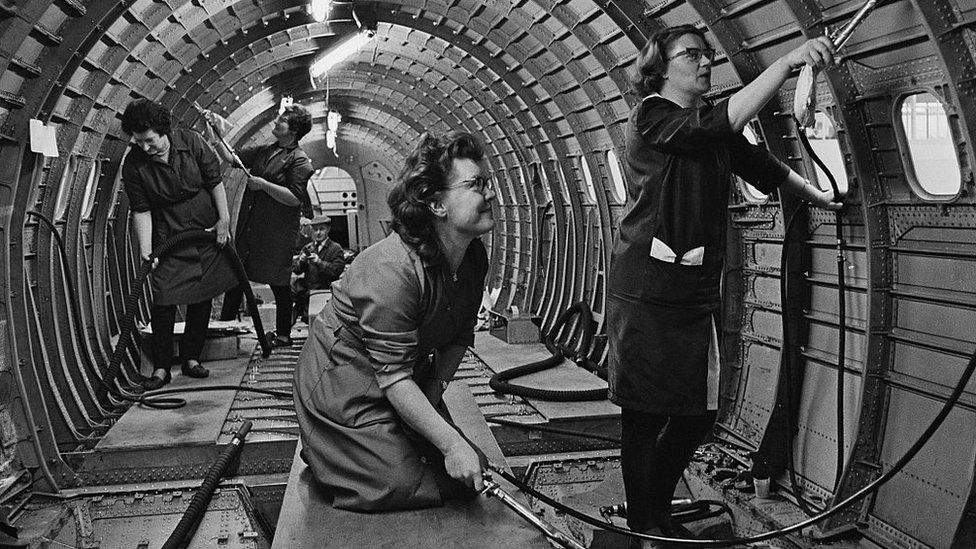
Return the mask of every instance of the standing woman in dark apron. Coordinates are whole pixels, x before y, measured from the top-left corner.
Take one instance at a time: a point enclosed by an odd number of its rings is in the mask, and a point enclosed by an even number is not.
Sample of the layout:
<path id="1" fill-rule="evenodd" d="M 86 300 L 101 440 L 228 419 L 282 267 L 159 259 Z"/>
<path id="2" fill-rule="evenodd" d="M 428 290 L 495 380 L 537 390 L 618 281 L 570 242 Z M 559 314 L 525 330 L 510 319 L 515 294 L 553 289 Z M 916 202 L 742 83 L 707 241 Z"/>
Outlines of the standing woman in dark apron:
<path id="1" fill-rule="evenodd" d="M 379 511 L 437 506 L 446 498 L 472 496 L 482 488 L 482 468 L 476 452 L 442 416 L 441 395 L 474 338 L 473 332 L 488 267 L 487 253 L 479 237 L 494 228 L 492 205 L 495 195 L 485 170 L 482 145 L 468 133 L 437 138 L 425 135 L 410 157 L 388 199 L 394 232 L 359 254 L 343 277 L 332 285 L 333 296 L 314 320 L 294 372 L 295 407 L 303 446 L 301 455 L 317 481 L 331 492 L 334 507 L 362 511 Z"/>
<path id="2" fill-rule="evenodd" d="M 173 347 L 172 342 L 176 305 L 186 303 L 185 328 L 180 347 L 181 370 L 184 375 L 197 378 L 207 377 L 209 373 L 199 362 L 210 317 L 211 299 L 238 284 L 232 266 L 219 248 L 227 243 L 229 235 L 229 214 L 217 156 L 200 134 L 189 130 L 173 129 L 169 112 L 161 106 L 146 99 L 137 99 L 128 105 L 122 116 L 122 130 L 132 137 L 132 147 L 122 167 L 122 180 L 133 216 L 133 226 L 138 240 L 140 257 L 146 262 L 154 249 L 176 234 L 189 229 L 215 230 L 216 244 L 195 244 L 173 250 L 163 261 L 156 260 L 151 278 L 153 294 L 152 320 L 154 373 L 143 383 L 147 390 L 158 389 L 169 382 Z"/>
<path id="3" fill-rule="evenodd" d="M 304 208 L 310 218 L 311 207 L 306 187 L 313 173 L 312 162 L 298 143 L 312 128 L 312 119 L 308 110 L 298 104 L 286 108 L 274 121 L 272 131 L 275 141 L 257 146 L 243 148 L 236 152 L 250 174 L 238 214 L 234 241 L 250 281 L 269 284 L 275 298 L 276 316 L 276 331 L 268 334 L 270 343 L 277 348 L 291 346 L 291 337 L 293 297 L 290 284 L 293 260 L 300 238 L 299 218 Z M 242 288 L 236 288 L 225 295 L 220 320 L 231 320 L 236 317 L 243 295 Z M 203 113 L 214 129 L 222 135 L 231 125 L 214 113 L 207 111 Z M 231 153 L 218 143 L 217 152 L 228 162 L 232 161 Z"/>
<path id="4" fill-rule="evenodd" d="M 720 285 L 726 246 L 727 205 L 733 173 L 767 194 L 778 187 L 821 207 L 836 209 L 841 204 L 831 202 L 832 193 L 818 189 L 762 148 L 750 144 L 741 133 L 744 127 L 774 95 L 793 70 L 806 63 L 821 68 L 833 62 L 833 46 L 827 38 L 811 39 L 781 58 L 737 93 L 713 106 L 701 100 L 710 87 L 710 73 L 715 53 L 702 31 L 689 24 L 656 32 L 646 43 L 636 61 L 635 87 L 643 99 L 632 112 L 626 131 L 627 205 L 614 242 L 608 285 L 609 380 L 611 401 L 622 407 L 622 466 L 628 509 L 628 526 L 642 532 L 673 535 L 669 516 L 671 499 L 680 476 L 715 420 L 718 403 Z"/>

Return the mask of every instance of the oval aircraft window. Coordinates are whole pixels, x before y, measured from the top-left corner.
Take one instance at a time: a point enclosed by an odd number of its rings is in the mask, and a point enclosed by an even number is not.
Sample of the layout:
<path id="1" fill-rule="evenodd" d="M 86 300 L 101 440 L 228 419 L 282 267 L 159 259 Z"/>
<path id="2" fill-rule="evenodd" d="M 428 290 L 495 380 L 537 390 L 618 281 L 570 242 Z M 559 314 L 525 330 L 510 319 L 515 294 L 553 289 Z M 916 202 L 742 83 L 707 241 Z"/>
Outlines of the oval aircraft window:
<path id="1" fill-rule="evenodd" d="M 55 219 L 58 220 L 62 219 L 66 212 L 69 203 L 68 199 L 71 193 L 71 189 L 76 173 L 78 160 L 75 155 L 69 156 L 67 164 L 62 175 L 55 204 Z"/>
<path id="2" fill-rule="evenodd" d="M 611 176 L 613 188 L 613 196 L 618 204 L 624 204 L 626 201 L 626 187 L 620 165 L 615 150 L 611 149 L 607 153 L 607 163 Z"/>
<path id="3" fill-rule="evenodd" d="M 838 187 L 842 194 L 847 192 L 849 187 L 843 156 L 837 136 L 836 126 L 832 118 L 827 113 L 817 110 L 813 126 L 804 130 L 814 152 L 819 156 L 835 179 Z M 814 163 L 816 179 L 815 183 L 822 191 L 831 189 L 829 178 L 819 166 Z"/>
<path id="4" fill-rule="evenodd" d="M 570 202 L 569 195 L 568 180 L 565 173 L 564 169 L 561 163 L 557 163 L 558 173 L 560 180 L 559 190 L 565 202 Z"/>
<path id="5" fill-rule="evenodd" d="M 740 184 L 744 197 L 748 202 L 761 203 L 765 202 L 767 200 L 768 196 L 740 178 L 736 177 Z M 752 128 L 751 121 L 743 129 L 743 134 L 750 143 L 754 145 L 758 145 L 758 139 L 755 132 Z"/>
<path id="6" fill-rule="evenodd" d="M 596 192 L 594 184 L 587 160 L 586 159 L 584 154 L 580 156 L 582 174 L 586 184 L 587 194 L 590 203 L 596 203 Z"/>
<path id="7" fill-rule="evenodd" d="M 943 199 L 957 195 L 961 188 L 960 165 L 956 154 L 947 116 L 942 102 L 931 93 L 925 92 L 904 97 L 900 104 L 901 121 L 902 154 L 906 175 L 917 193 L 924 198 Z M 903 152 L 907 147 L 908 155 Z"/>
<path id="8" fill-rule="evenodd" d="M 93 164 L 87 180 L 83 201 L 82 219 L 88 220 L 95 204 L 96 190 L 101 174 L 101 160 L 96 160 Z"/>

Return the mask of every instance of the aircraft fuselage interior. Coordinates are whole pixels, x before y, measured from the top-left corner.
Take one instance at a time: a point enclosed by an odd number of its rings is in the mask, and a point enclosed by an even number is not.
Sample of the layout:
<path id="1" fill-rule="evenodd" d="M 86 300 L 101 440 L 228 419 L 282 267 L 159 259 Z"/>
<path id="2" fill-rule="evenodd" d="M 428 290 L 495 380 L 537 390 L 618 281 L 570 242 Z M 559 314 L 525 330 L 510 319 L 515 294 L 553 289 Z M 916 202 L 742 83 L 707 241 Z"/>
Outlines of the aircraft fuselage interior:
<path id="1" fill-rule="evenodd" d="M 976 549 L 976 125 L 976 0 L 0 0 L 0 547 L 79 548 L 677 547 Z M 401 505 L 342 508 L 416 469 L 425 471 Z M 694 417 L 708 419 L 674 466 L 661 448 Z M 644 489 L 664 492 L 660 516 L 639 505 Z M 416 442 L 398 463 L 388 435 Z M 448 498 L 451 477 L 469 483 L 460 499 Z"/>

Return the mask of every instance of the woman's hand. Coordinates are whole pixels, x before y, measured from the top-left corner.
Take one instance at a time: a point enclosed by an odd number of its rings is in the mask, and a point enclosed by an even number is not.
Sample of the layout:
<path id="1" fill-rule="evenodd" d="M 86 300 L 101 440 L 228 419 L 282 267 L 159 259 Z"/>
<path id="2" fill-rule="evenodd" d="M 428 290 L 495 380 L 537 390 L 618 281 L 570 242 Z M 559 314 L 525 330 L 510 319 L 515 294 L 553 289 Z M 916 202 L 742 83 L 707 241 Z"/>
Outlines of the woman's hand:
<path id="1" fill-rule="evenodd" d="M 151 260 L 152 264 L 150 268 L 150 271 L 154 270 L 158 265 L 159 263 L 159 258 L 152 258 L 146 255 L 140 254 L 141 260 L 145 263 Z"/>
<path id="2" fill-rule="evenodd" d="M 251 175 L 247 180 L 246 184 L 248 189 L 253 191 L 264 190 L 270 183 L 265 179 L 258 176 Z"/>
<path id="3" fill-rule="evenodd" d="M 842 201 L 835 201 L 833 190 L 828 190 L 822 191 L 818 189 L 814 192 L 812 192 L 809 198 L 809 202 L 813 205 L 830 210 L 838 210 L 842 209 L 844 205 Z"/>
<path id="4" fill-rule="evenodd" d="M 229 220 L 225 219 L 218 219 L 217 223 L 209 230 L 215 231 L 218 246 L 222 247 L 229 241 Z"/>
<path id="5" fill-rule="evenodd" d="M 221 128 L 220 120 L 216 114 L 209 110 L 205 110 L 202 112 L 204 119 L 208 122 L 210 127 L 216 135 L 218 137 L 223 137 L 223 128 Z"/>
<path id="6" fill-rule="evenodd" d="M 798 68 L 805 64 L 810 66 L 817 70 L 820 70 L 834 63 L 834 55 L 836 51 L 830 39 L 824 35 L 807 41 L 796 48 L 783 57 L 782 61 L 786 63 L 793 69 Z"/>
<path id="7" fill-rule="evenodd" d="M 482 475 L 482 468 L 479 456 L 475 452 L 467 442 L 462 439 L 456 442 L 445 454 L 444 464 L 447 473 L 453 478 L 463 482 L 471 486 L 477 491 L 481 491 L 484 487 Z"/>

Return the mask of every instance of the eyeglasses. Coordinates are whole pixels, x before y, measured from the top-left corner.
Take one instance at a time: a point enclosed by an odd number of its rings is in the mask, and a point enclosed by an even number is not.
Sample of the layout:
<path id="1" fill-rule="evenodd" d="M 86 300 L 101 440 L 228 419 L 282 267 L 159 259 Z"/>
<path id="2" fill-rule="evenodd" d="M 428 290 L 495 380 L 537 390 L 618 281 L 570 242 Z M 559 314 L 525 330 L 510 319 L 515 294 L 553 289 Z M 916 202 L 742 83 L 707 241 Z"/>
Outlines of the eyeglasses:
<path id="1" fill-rule="evenodd" d="M 688 48 L 681 51 L 666 59 L 668 61 L 669 61 L 683 55 L 687 56 L 689 60 L 695 63 L 699 63 L 702 57 L 706 58 L 711 62 L 713 61 L 716 55 L 716 50 L 709 48 Z"/>
<path id="2" fill-rule="evenodd" d="M 489 189 L 493 189 L 493 182 L 492 178 L 484 176 L 479 176 L 474 178 L 461 181 L 444 187 L 445 190 L 450 189 L 464 187 L 466 186 L 478 192 L 483 195 L 486 195 Z"/>

